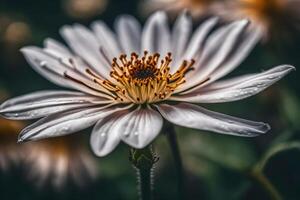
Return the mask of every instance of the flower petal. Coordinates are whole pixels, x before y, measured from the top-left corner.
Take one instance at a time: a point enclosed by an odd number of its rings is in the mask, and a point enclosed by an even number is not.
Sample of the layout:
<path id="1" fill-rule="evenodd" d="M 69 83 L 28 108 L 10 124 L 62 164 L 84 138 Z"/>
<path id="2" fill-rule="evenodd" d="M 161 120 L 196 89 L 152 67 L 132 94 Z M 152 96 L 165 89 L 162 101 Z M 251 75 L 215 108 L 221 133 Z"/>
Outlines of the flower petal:
<path id="1" fill-rule="evenodd" d="M 37 47 L 25 47 L 21 49 L 21 51 L 27 60 L 36 71 L 42 75 L 47 79 L 60 86 L 65 87 L 72 88 L 83 92 L 89 94 L 97 96 L 108 97 L 99 90 L 104 90 L 92 80 L 83 75 L 78 71 L 70 66 L 70 62 L 69 64 L 64 63 L 61 59 L 42 49 Z M 66 78 L 66 74 L 74 76 L 81 81 L 74 81 Z"/>
<path id="2" fill-rule="evenodd" d="M 51 38 L 48 38 L 44 40 L 44 44 L 45 48 L 42 51 L 49 55 L 58 60 L 59 60 L 62 65 L 66 65 L 69 67 L 76 68 L 76 70 L 82 74 L 86 74 L 86 69 L 89 67 L 86 62 L 79 57 L 75 55 L 65 46 L 59 42 Z"/>
<path id="3" fill-rule="evenodd" d="M 170 31 L 168 25 L 168 19 L 166 13 L 161 11 L 158 11 L 151 15 L 146 23 L 142 33 L 141 55 L 145 49 L 151 53 L 153 53 L 157 52 L 161 54 L 161 56 L 165 56 L 170 49 Z"/>
<path id="4" fill-rule="evenodd" d="M 173 72 L 175 71 L 177 66 L 181 63 L 183 59 L 182 57 L 185 51 L 186 50 L 190 35 L 191 34 L 193 25 L 192 24 L 192 20 L 190 16 L 187 12 L 184 11 L 177 19 L 173 28 L 171 38 L 171 42 L 173 57 L 173 63 L 174 67 L 172 67 L 171 71 Z"/>
<path id="5" fill-rule="evenodd" d="M 120 111 L 109 116 L 103 119 L 98 121 L 96 125 L 95 125 L 91 135 L 90 140 L 91 147 L 94 153 L 98 156 L 104 156 L 112 152 L 119 143 L 121 141 L 120 132 L 114 130 L 114 129 L 116 125 L 119 121 L 114 119 L 120 116 L 126 114 L 128 114 L 129 110 L 123 110 L 125 111 Z"/>
<path id="6" fill-rule="evenodd" d="M 185 59 L 194 59 L 199 56 L 203 47 L 204 42 L 209 33 L 212 29 L 217 23 L 218 22 L 218 18 L 217 17 L 213 17 L 207 20 L 199 26 L 193 34 L 193 35 L 189 43 L 186 51 L 183 57 Z"/>
<path id="7" fill-rule="evenodd" d="M 156 106 L 164 118 L 173 123 L 181 126 L 203 130 L 211 131 L 219 133 L 238 136 L 252 137 L 266 132 L 271 129 L 269 125 L 261 122 L 256 122 L 234 117 L 219 113 L 207 110 L 201 107 L 192 104 L 184 103 L 180 103 L 176 105 L 161 104 Z"/>
<path id="8" fill-rule="evenodd" d="M 59 42 L 51 38 L 48 38 L 44 40 L 44 45 L 49 52 L 50 52 L 57 57 L 74 57 L 74 55 L 70 52 L 68 48 Z"/>
<path id="9" fill-rule="evenodd" d="M 67 70 L 67 68 L 61 64 L 58 60 L 44 53 L 42 49 L 35 47 L 30 46 L 28 47 L 23 47 L 21 50 L 24 56 L 27 61 L 32 67 L 32 68 L 40 74 L 45 78 L 57 85 L 65 87 L 70 87 L 70 86 L 67 82 L 63 76 L 63 71 Z M 50 65 L 51 65 L 52 70 L 54 70 L 58 72 L 56 73 L 50 71 L 45 68 L 45 64 Z"/>
<path id="10" fill-rule="evenodd" d="M 106 107 L 96 107 L 74 109 L 63 112 L 53 114 L 41 119 L 22 130 L 19 136 L 19 142 L 31 140 L 36 140 L 51 137 L 61 136 L 73 133 L 81 130 L 91 126 L 97 122 L 100 119 L 110 114 L 123 109 L 126 109 L 126 107 L 110 107 L 106 108 Z"/>
<path id="11" fill-rule="evenodd" d="M 229 102 L 238 100 L 246 98 L 256 94 L 260 92 L 268 87 L 282 78 L 290 72 L 296 69 L 292 66 L 288 65 L 281 65 L 283 66 L 278 66 L 264 72 L 256 74 L 250 75 L 244 75 L 244 76 L 222 81 L 215 82 L 205 87 L 186 94 L 171 97 L 170 100 L 180 101 L 184 101 L 196 103 L 214 103 Z"/>
<path id="12" fill-rule="evenodd" d="M 138 108 L 133 111 L 123 111 L 115 114 L 106 118 L 102 119 L 97 123 L 99 128 L 97 137 L 95 134 L 94 138 L 97 138 L 97 143 L 93 144 L 95 152 L 99 155 L 104 155 L 110 152 L 114 148 L 108 144 L 115 144 L 118 142 L 118 138 L 120 138 L 125 142 L 131 146 L 135 148 L 142 148 L 148 145 L 159 133 L 162 127 L 163 120 L 159 113 L 155 111 L 149 107 L 150 108 Z M 101 126 L 105 126 L 102 129 Z"/>
<path id="13" fill-rule="evenodd" d="M 238 42 L 236 46 L 223 62 L 223 63 L 208 75 L 209 79 L 204 83 L 192 88 L 187 90 L 183 92 L 180 93 L 183 94 L 189 93 L 207 85 L 213 82 L 226 75 L 236 68 L 249 54 L 250 52 L 261 38 L 262 34 L 261 29 L 257 28 L 258 29 L 250 29 L 245 32 L 242 36 L 239 43 Z"/>
<path id="14" fill-rule="evenodd" d="M 201 54 L 198 62 L 194 66 L 195 70 L 193 73 L 187 74 L 186 79 L 187 81 L 182 88 L 179 89 L 178 92 L 183 91 L 197 84 L 202 82 L 208 78 L 210 74 L 222 64 L 227 58 L 230 54 L 244 32 L 246 28 L 249 23 L 247 20 L 239 20 L 241 21 L 234 22 L 230 24 L 220 28 L 211 35 L 208 39 L 203 49 L 203 53 Z"/>
<path id="15" fill-rule="evenodd" d="M 149 107 L 147 108 L 136 109 L 129 114 L 124 116 L 117 125 L 117 129 L 123 130 L 121 136 L 122 140 L 131 146 L 138 148 L 143 148 L 152 142 L 160 132 L 161 128 L 162 128 L 163 122 L 161 115 L 156 111 Z"/>
<path id="16" fill-rule="evenodd" d="M 261 38 L 262 34 L 261 30 L 259 28 L 255 29 L 251 29 L 247 30 L 245 34 L 244 33 L 240 41 L 237 45 L 233 50 L 233 51 L 228 57 L 224 63 L 218 67 L 215 71 L 211 73 L 210 78 L 210 79 L 207 83 L 207 84 L 216 80 L 226 75 L 236 68 L 249 54 L 254 47 Z"/>
<path id="17" fill-rule="evenodd" d="M 73 108 L 84 107 L 94 105 L 108 104 L 109 102 L 105 101 L 105 99 L 99 97 L 91 96 L 78 92 L 64 91 L 39 91 L 28 94 L 14 98 L 10 99 L 3 103 L 0 107 L 0 114 L 7 118 L 12 119 L 17 119 L 21 120 L 28 119 L 33 119 L 38 118 Z"/>
<path id="18" fill-rule="evenodd" d="M 137 52 L 136 53 L 140 52 L 141 31 L 141 26 L 137 20 L 133 17 L 129 15 L 124 15 L 120 17 L 115 21 L 115 28 L 118 35 L 119 42 L 121 45 L 126 54 L 129 55 L 133 52 Z"/>
<path id="19" fill-rule="evenodd" d="M 82 58 L 98 73 L 103 76 L 107 78 L 109 77 L 110 67 L 110 63 L 107 63 L 107 61 L 103 55 L 101 54 L 100 47 L 105 45 L 101 43 L 93 33 L 85 27 L 81 25 L 77 24 L 73 25 L 75 26 L 70 26 L 66 25 L 61 28 L 60 31 L 61 34 L 68 44 L 76 54 Z"/>
<path id="20" fill-rule="evenodd" d="M 97 38 L 100 42 L 102 48 L 104 48 L 105 53 L 109 60 L 111 61 L 114 57 L 118 57 L 120 55 L 121 51 L 120 45 L 119 44 L 116 38 L 116 36 L 107 25 L 103 22 L 99 20 L 100 21 L 93 22 L 91 26 L 91 27 L 95 34 Z"/>

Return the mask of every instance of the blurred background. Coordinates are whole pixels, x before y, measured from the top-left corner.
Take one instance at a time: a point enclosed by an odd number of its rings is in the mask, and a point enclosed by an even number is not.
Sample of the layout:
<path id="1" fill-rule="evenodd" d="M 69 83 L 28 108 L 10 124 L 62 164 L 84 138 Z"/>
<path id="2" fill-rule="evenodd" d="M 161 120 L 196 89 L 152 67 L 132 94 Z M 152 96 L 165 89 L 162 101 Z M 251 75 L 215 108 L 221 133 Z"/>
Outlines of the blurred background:
<path id="1" fill-rule="evenodd" d="M 121 14 L 131 14 L 137 17 L 141 23 L 145 22 L 146 17 L 156 10 L 163 9 L 169 13 L 171 25 L 176 15 L 185 9 L 189 10 L 193 18 L 195 27 L 209 16 L 217 15 L 226 23 L 234 19 L 247 18 L 252 21 L 251 28 L 259 28 L 263 33 L 263 38 L 250 55 L 232 75 L 257 72 L 282 64 L 290 64 L 300 68 L 300 1 L 295 0 L 125 0 L 18 0 L 0 0 L 0 103 L 8 98 L 39 90 L 57 88 L 31 69 L 18 50 L 27 44 L 41 46 L 45 38 L 51 37 L 62 41 L 57 30 L 64 24 L 80 23 L 88 26 L 94 20 L 103 19 L 112 29 L 114 19 Z M 260 94 L 243 101 L 216 105 L 204 105 L 213 110 L 257 121 L 269 122 L 273 129 L 266 134 L 256 138 L 241 138 L 210 133 L 176 127 L 186 175 L 187 195 L 186 199 L 197 200 L 270 199 L 276 195 L 289 200 L 300 199 L 300 95 L 299 68 L 278 83 Z M 20 122 L 10 121 L 0 118 L 0 199 L 16 199 L 29 200 L 42 199 L 103 199 L 108 200 L 119 199 L 126 200 L 137 199 L 135 172 L 129 161 L 128 147 L 122 144 L 109 156 L 102 158 L 96 158 L 91 151 L 89 145 L 89 130 L 77 134 L 59 138 L 21 144 L 16 144 L 18 132 L 30 122 Z M 161 135 L 154 143 L 154 148 L 160 159 L 155 168 L 154 175 L 155 182 L 154 191 L 154 199 L 177 199 L 175 168 L 165 136 Z"/>

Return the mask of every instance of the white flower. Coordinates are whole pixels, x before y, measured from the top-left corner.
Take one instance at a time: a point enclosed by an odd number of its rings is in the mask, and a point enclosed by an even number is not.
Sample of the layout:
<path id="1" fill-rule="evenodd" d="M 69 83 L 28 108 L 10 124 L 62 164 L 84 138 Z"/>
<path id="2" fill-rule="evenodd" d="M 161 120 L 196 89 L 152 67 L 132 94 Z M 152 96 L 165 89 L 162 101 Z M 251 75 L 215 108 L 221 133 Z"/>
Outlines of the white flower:
<path id="1" fill-rule="evenodd" d="M 237 21 L 219 28 L 211 33 L 218 21 L 216 18 L 208 19 L 192 33 L 192 23 L 190 17 L 184 13 L 178 18 L 171 32 L 168 27 L 168 21 L 165 12 L 157 12 L 148 19 L 143 30 L 137 20 L 130 16 L 123 16 L 117 19 L 115 25 L 116 34 L 109 29 L 101 20 L 93 23 L 90 30 L 78 24 L 63 27 L 60 32 L 72 50 L 52 39 L 46 39 L 44 48 L 32 47 L 26 47 L 21 50 L 34 69 L 55 84 L 78 91 L 40 91 L 9 100 L 2 104 L 0 112 L 3 116 L 12 119 L 29 119 L 42 118 L 26 128 L 20 134 L 19 141 L 33 140 L 70 134 L 94 125 L 90 141 L 93 151 L 99 156 L 108 155 L 122 141 L 135 148 L 142 148 L 148 145 L 158 136 L 163 124 L 163 118 L 177 125 L 232 135 L 252 137 L 266 132 L 271 128 L 266 124 L 237 118 L 207 110 L 192 103 L 216 103 L 236 101 L 256 94 L 277 81 L 295 68 L 288 65 L 279 66 L 263 72 L 224 80 L 219 79 L 234 70 L 244 59 L 259 39 L 259 33 L 246 31 L 249 23 L 245 20 Z"/>

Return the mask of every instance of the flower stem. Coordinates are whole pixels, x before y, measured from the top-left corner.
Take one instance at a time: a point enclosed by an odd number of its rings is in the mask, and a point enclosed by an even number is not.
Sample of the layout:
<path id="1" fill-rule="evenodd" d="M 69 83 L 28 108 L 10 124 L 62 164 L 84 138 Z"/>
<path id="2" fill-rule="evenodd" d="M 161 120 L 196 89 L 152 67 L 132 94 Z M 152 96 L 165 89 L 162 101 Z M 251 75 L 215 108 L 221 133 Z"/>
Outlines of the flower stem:
<path id="1" fill-rule="evenodd" d="M 171 149 L 175 165 L 176 169 L 177 177 L 177 184 L 179 195 L 179 199 L 185 199 L 185 187 L 184 170 L 181 157 L 180 154 L 179 147 L 177 141 L 175 129 L 173 125 L 169 124 L 165 129 L 167 133 L 166 135 Z"/>
<path id="2" fill-rule="evenodd" d="M 152 175 L 153 169 L 154 164 L 158 161 L 158 157 L 154 154 L 151 147 L 147 147 L 143 149 L 130 149 L 130 155 L 129 159 L 133 165 L 137 172 L 137 179 L 138 187 L 139 199 L 142 200 L 152 200 L 153 184 L 153 179 Z"/>
<path id="3" fill-rule="evenodd" d="M 254 170 L 251 174 L 252 178 L 257 182 L 259 183 L 263 190 L 264 189 L 266 191 L 272 200 L 281 200 L 283 199 L 277 190 L 267 177 L 261 172 L 257 170 Z"/>
<path id="4" fill-rule="evenodd" d="M 137 170 L 138 176 L 138 187 L 139 192 L 140 200 L 151 200 L 152 198 L 152 184 L 151 170 L 143 169 Z"/>

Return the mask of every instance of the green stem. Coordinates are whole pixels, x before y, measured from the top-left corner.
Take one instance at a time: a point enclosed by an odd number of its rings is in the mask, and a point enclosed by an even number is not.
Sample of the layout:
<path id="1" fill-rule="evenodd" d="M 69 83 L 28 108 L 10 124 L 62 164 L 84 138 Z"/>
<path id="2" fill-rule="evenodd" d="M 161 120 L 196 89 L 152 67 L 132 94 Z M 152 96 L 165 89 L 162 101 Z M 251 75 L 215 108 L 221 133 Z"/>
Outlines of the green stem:
<path id="1" fill-rule="evenodd" d="M 152 185 L 151 170 L 142 169 L 138 169 L 137 171 L 138 175 L 138 182 L 139 192 L 140 200 L 151 200 L 152 198 Z"/>
<path id="2" fill-rule="evenodd" d="M 154 154 L 151 147 L 146 147 L 143 149 L 130 149 L 130 154 L 129 159 L 136 170 L 137 172 L 137 178 L 139 198 L 141 200 L 152 200 L 153 181 L 152 174 L 154 164 L 158 161 L 158 157 Z"/>
<path id="3" fill-rule="evenodd" d="M 263 190 L 264 189 L 266 191 L 272 200 L 281 200 L 283 199 L 277 190 L 274 186 L 265 175 L 261 172 L 257 170 L 254 170 L 251 174 L 252 178 L 259 183 Z"/>
<path id="4" fill-rule="evenodd" d="M 176 169 L 177 177 L 177 184 L 179 195 L 179 199 L 185 200 L 185 187 L 184 170 L 181 157 L 180 154 L 179 147 L 177 141 L 176 134 L 174 126 L 170 124 L 170 125 L 166 127 L 166 129 L 168 141 L 171 149 Z"/>

